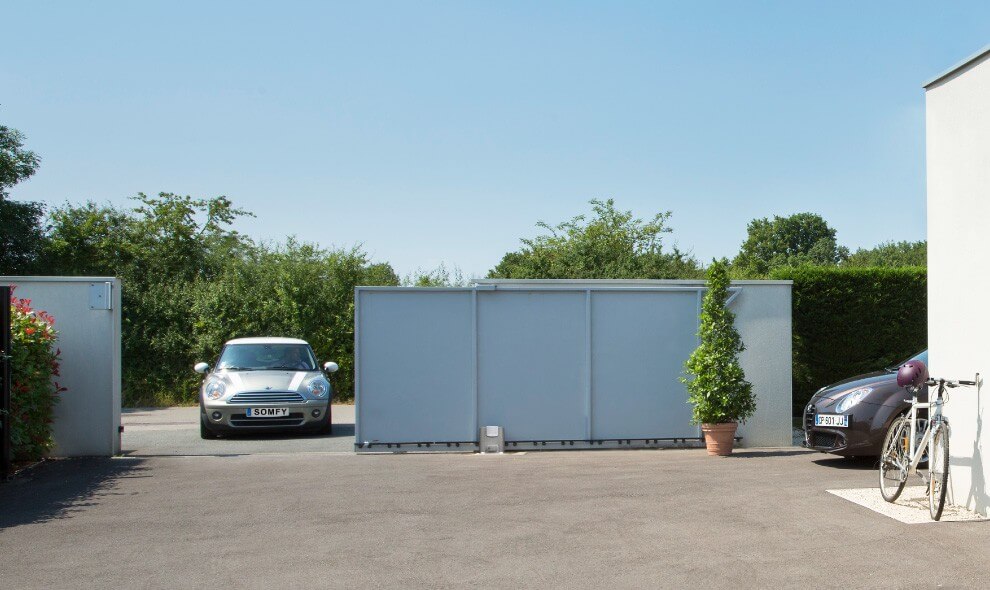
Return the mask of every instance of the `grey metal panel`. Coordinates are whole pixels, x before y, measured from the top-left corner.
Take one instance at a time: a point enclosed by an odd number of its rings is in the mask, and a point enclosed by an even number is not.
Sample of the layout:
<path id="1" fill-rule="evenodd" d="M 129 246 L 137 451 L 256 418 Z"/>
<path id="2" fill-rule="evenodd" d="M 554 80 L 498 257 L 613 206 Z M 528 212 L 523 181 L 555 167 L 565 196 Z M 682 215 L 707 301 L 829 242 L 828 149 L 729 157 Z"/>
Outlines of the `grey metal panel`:
<path id="1" fill-rule="evenodd" d="M 357 333 L 360 356 L 358 383 L 360 442 L 474 441 L 477 437 L 475 424 L 472 291 L 384 291 L 358 290 L 359 329 Z"/>
<path id="2" fill-rule="evenodd" d="M 583 291 L 571 292 L 482 291 L 478 293 L 479 420 L 481 425 L 497 425 L 505 428 L 505 441 L 536 440 L 587 439 L 586 378 L 586 296 Z"/>
<path id="3" fill-rule="evenodd" d="M 608 292 L 592 292 L 592 439 L 683 437 L 698 436 L 697 427 L 690 424 L 691 412 L 685 388 L 678 378 L 683 375 L 683 364 L 696 346 L 697 320 L 697 295 L 693 292 Z"/>

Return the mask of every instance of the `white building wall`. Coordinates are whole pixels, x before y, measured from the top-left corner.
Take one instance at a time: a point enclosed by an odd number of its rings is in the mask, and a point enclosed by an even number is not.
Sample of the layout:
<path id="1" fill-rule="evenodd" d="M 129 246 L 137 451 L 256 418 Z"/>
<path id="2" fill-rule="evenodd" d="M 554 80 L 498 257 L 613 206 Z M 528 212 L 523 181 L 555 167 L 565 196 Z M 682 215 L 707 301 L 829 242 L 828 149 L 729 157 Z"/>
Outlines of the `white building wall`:
<path id="1" fill-rule="evenodd" d="M 927 126 L 928 282 L 930 371 L 933 376 L 954 379 L 972 379 L 975 373 L 990 377 L 990 219 L 990 63 L 985 55 L 953 73 L 929 85 L 926 94 Z M 990 411 L 986 397 L 988 388 L 953 389 L 944 411 L 951 424 L 950 451 L 950 501 L 985 514 L 990 506 L 987 484 L 990 466 Z"/>
<path id="2" fill-rule="evenodd" d="M 58 346 L 61 350 L 60 375 L 56 380 L 68 390 L 63 392 L 55 409 L 53 431 L 55 442 L 54 456 L 110 456 L 120 453 L 119 431 L 121 403 L 120 355 L 120 281 L 114 278 L 72 277 L 0 277 L 0 285 L 15 285 L 15 297 L 30 299 L 32 308 L 49 312 L 55 319 L 55 328 L 58 333 Z M 92 309 L 91 304 L 91 284 L 100 287 L 111 284 L 109 309 Z"/>

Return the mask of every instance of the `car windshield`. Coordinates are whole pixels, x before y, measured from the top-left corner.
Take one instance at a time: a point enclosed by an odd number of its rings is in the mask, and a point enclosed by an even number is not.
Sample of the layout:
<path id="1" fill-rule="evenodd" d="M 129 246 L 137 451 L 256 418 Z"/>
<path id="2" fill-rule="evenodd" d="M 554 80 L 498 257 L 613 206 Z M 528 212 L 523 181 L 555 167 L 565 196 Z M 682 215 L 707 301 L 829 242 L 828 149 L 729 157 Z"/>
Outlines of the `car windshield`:
<path id="1" fill-rule="evenodd" d="M 309 345 L 305 344 L 262 344 L 230 344 L 225 347 L 217 364 L 217 370 L 249 371 L 254 370 L 298 370 L 311 371 L 316 369 L 316 361 Z"/>
<path id="2" fill-rule="evenodd" d="M 896 371 L 903 365 L 909 361 L 915 360 L 919 360 L 927 365 L 928 363 L 928 352 L 929 351 L 925 350 L 886 368 L 887 371 L 892 372 Z"/>

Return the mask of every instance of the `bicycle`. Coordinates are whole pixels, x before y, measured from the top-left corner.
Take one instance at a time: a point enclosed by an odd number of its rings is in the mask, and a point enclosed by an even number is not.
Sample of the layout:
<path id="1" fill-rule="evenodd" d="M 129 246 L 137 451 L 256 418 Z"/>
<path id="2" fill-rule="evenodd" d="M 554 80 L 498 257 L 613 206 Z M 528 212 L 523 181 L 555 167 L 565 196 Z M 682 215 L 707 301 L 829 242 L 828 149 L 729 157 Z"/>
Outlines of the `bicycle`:
<path id="1" fill-rule="evenodd" d="M 942 406 L 948 399 L 946 389 L 962 386 L 976 386 L 978 381 L 930 379 L 925 364 L 919 361 L 911 361 L 900 368 L 898 375 L 898 384 L 904 387 L 912 394 L 911 407 L 907 415 L 899 416 L 889 427 L 882 446 L 879 468 L 880 489 L 882 497 L 888 502 L 894 502 L 900 495 L 910 474 L 917 473 L 925 483 L 931 519 L 940 520 L 944 507 L 949 467 L 949 423 L 942 414 Z M 918 401 L 918 394 L 923 384 L 929 386 L 929 401 L 923 403 Z M 918 412 L 924 409 L 928 409 L 928 419 L 919 418 Z M 918 469 L 919 464 L 927 462 L 927 469 L 923 471 Z M 930 392 L 937 386 L 934 402 Z M 919 438 L 922 424 L 924 429 Z"/>

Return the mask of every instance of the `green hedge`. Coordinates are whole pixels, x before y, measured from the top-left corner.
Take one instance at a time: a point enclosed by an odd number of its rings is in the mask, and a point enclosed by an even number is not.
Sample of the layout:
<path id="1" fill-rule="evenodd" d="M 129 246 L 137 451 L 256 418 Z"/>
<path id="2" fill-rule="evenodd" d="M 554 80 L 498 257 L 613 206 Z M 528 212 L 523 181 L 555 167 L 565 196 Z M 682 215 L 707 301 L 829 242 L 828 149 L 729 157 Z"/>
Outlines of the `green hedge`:
<path id="1" fill-rule="evenodd" d="M 793 411 L 795 416 L 800 415 L 811 396 L 821 387 L 840 380 L 889 366 L 927 347 L 927 308 L 926 269 L 917 267 L 895 268 L 852 268 L 803 267 L 776 269 L 769 278 L 793 280 Z"/>

